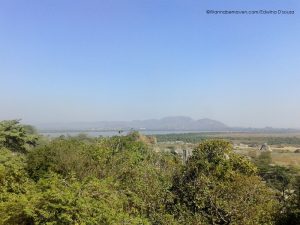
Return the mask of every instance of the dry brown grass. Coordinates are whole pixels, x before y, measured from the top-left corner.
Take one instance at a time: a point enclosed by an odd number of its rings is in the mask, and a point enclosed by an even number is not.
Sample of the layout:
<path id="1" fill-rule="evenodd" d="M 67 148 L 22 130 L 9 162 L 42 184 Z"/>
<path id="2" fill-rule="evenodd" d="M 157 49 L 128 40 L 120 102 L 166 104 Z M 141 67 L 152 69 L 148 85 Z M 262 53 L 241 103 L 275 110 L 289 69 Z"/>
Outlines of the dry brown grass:
<path id="1" fill-rule="evenodd" d="M 290 165 L 298 167 L 300 167 L 300 154 L 298 153 L 272 153 L 272 162 L 275 164 L 286 166 L 290 166 Z"/>

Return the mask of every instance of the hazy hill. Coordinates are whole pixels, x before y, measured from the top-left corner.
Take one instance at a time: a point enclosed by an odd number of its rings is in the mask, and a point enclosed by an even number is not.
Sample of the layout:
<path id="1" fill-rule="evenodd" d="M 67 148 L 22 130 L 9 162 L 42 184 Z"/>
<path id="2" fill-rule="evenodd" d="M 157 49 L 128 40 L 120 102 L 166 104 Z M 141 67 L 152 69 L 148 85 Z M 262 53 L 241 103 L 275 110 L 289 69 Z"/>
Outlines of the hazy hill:
<path id="1" fill-rule="evenodd" d="M 221 122 L 214 120 L 209 119 L 205 119 L 195 120 L 189 117 L 179 116 L 173 117 L 167 117 L 160 119 L 141 120 L 127 121 L 111 121 L 89 122 L 60 123 L 41 124 L 36 126 L 40 130 L 122 130 L 128 130 L 132 129 L 141 130 L 171 130 L 210 131 L 225 131 L 230 129 L 229 127 Z"/>

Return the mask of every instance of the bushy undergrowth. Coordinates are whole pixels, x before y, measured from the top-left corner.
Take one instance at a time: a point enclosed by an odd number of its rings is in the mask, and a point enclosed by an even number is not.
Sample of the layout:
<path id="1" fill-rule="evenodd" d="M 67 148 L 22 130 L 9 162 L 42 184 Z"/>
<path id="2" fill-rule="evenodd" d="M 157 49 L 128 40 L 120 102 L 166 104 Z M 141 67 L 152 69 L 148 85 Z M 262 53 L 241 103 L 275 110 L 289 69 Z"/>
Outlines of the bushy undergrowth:
<path id="1" fill-rule="evenodd" d="M 249 161 L 233 152 L 229 142 L 214 140 L 201 142 L 194 150 L 192 155 L 184 165 L 178 155 L 153 151 L 151 146 L 138 133 L 134 132 L 126 136 L 117 136 L 109 138 L 65 138 L 61 137 L 36 146 L 24 151 L 14 151 L 6 145 L 0 148 L 0 224 L 102 224 L 179 224 L 274 224 L 291 219 L 282 216 L 282 212 L 289 209 L 281 205 L 278 188 L 273 188 L 259 177 L 260 170 Z M 297 218 L 297 212 L 293 207 L 293 216 Z"/>

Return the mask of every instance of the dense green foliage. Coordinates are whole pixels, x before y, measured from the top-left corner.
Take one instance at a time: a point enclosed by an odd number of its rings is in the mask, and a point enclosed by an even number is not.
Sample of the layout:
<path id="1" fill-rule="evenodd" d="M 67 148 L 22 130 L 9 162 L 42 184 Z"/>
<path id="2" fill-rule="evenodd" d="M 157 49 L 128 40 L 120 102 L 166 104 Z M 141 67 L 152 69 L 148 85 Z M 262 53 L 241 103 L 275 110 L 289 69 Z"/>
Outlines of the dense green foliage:
<path id="1" fill-rule="evenodd" d="M 2 146 L 7 148 L 13 151 L 20 152 L 25 152 L 31 147 L 36 145 L 38 137 L 35 133 L 35 129 L 32 127 L 28 125 L 23 125 L 19 124 L 19 120 L 12 120 L 10 121 L 4 121 L 0 122 L 0 147 Z"/>
<path id="2" fill-rule="evenodd" d="M 273 224 L 275 220 L 274 214 L 277 210 L 278 204 L 275 198 L 275 193 L 262 182 L 260 178 L 256 176 L 256 167 L 246 159 L 233 153 L 231 145 L 225 141 L 207 141 L 202 143 L 194 150 L 193 155 L 189 160 L 181 173 L 175 178 L 172 190 L 175 196 L 173 207 L 179 219 L 181 219 L 183 224 L 266 224 Z"/>
<path id="3" fill-rule="evenodd" d="M 2 140 L 12 140 L 0 146 L 0 225 L 32 224 L 146 224 L 168 225 L 193 224 L 297 224 L 299 212 L 299 190 L 300 180 L 295 180 L 289 171 L 282 170 L 282 179 L 277 176 L 270 178 L 263 175 L 271 172 L 268 162 L 268 156 L 262 156 L 257 162 L 258 168 L 245 158 L 233 152 L 231 144 L 225 141 L 212 140 L 202 142 L 194 149 L 193 154 L 184 165 L 180 157 L 171 153 L 155 152 L 150 144 L 139 133 L 133 132 L 126 136 L 116 136 L 108 138 L 92 138 L 82 135 L 75 137 L 62 137 L 30 147 L 22 148 L 26 142 L 19 141 L 23 138 L 35 134 L 34 129 L 27 129 L 23 125 L 13 122 L 11 126 L 2 133 Z M 282 196 L 293 187 L 295 191 L 286 197 Z M 11 133 L 22 136 L 10 139 Z M 16 125 L 18 130 L 23 132 L 15 133 Z M 285 191 L 281 192 L 284 184 Z M 279 173 L 276 169 L 275 174 Z"/>
<path id="4" fill-rule="evenodd" d="M 279 200 L 281 209 L 280 210 L 282 213 L 278 215 L 277 222 L 279 224 L 289 225 L 290 224 L 300 224 L 300 176 L 299 171 L 292 167 L 285 167 L 271 164 L 271 152 L 263 152 L 256 158 L 255 163 L 259 170 L 259 174 L 267 183 L 272 189 L 277 190 L 277 199 Z"/>

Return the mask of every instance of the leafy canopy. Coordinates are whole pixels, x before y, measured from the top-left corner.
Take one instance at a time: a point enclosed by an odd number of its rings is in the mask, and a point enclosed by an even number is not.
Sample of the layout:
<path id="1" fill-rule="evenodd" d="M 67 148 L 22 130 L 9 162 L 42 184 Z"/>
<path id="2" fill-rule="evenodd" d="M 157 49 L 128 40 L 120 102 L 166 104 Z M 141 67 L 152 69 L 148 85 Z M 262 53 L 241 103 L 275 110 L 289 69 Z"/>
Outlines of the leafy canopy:
<path id="1" fill-rule="evenodd" d="M 184 224 L 268 224 L 273 224 L 274 220 L 273 212 L 276 212 L 277 202 L 271 189 L 266 186 L 256 174 L 256 167 L 246 159 L 234 153 L 230 143 L 222 140 L 213 140 L 201 142 L 194 151 L 192 156 L 184 167 L 181 173 L 174 177 L 172 191 L 175 196 L 174 201 L 171 205 L 171 210 L 176 214 L 178 219 Z"/>
<path id="2" fill-rule="evenodd" d="M 25 153 L 26 152 L 27 152 L 30 147 L 36 146 L 38 139 L 38 135 L 36 135 L 35 130 L 32 126 L 20 124 L 20 120 L 8 120 L 4 121 L 0 121 L 0 146 L 6 147 L 12 151 Z"/>

